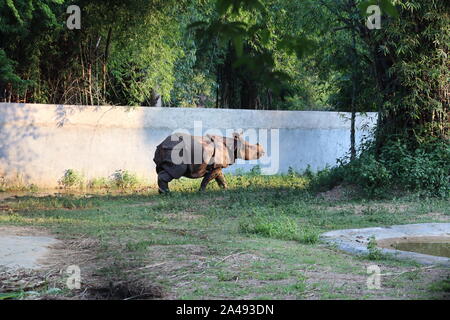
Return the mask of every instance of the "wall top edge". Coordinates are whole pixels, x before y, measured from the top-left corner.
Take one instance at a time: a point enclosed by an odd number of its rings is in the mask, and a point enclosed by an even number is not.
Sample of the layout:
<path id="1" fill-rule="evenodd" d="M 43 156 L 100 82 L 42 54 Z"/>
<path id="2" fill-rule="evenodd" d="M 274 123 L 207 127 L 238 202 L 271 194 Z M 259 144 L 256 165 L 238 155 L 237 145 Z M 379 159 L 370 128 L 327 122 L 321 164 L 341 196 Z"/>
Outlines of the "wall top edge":
<path id="1" fill-rule="evenodd" d="M 23 107 L 27 106 L 32 107 L 55 107 L 72 108 L 95 111 L 97 109 L 111 109 L 111 108 L 122 111 L 127 112 L 135 110 L 142 111 L 172 111 L 179 110 L 203 112 L 205 111 L 220 112 L 226 112 L 233 113 L 238 112 L 271 113 L 292 114 L 297 113 L 325 114 L 323 113 L 332 114 L 351 114 L 351 112 L 331 111 L 311 110 L 313 111 L 287 110 L 266 110 L 244 109 L 232 109 L 210 108 L 201 108 L 165 107 L 137 106 L 125 106 L 103 105 L 75 105 L 53 104 L 18 103 L 10 103 L 0 102 L 0 107 L 11 105 L 19 106 Z M 376 115 L 378 112 L 366 112 L 364 113 L 356 113 L 359 114 Z"/>
<path id="2" fill-rule="evenodd" d="M 341 129 L 350 127 L 350 113 L 346 112 L 318 111 L 295 111 L 228 109 L 198 108 L 137 107 L 103 106 L 64 105 L 50 104 L 34 104 L 0 103 L 0 123 L 7 124 L 13 123 L 22 125 L 32 123 L 36 125 L 51 126 L 60 128 L 78 126 L 112 127 L 125 128 L 193 128 L 195 122 L 200 120 L 205 128 L 275 128 L 298 129 Z M 357 128 L 367 125 L 372 126 L 376 123 L 377 113 L 372 112 L 363 114 L 357 114 L 356 120 Z"/>

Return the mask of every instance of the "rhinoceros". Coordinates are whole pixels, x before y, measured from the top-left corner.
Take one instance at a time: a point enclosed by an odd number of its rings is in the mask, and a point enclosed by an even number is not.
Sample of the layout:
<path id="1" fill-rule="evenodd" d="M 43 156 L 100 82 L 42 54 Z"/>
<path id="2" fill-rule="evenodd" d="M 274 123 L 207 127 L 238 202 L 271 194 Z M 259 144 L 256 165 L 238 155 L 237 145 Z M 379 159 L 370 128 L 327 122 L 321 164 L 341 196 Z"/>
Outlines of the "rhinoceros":
<path id="1" fill-rule="evenodd" d="M 174 133 L 167 137 L 162 143 L 157 146 L 154 158 L 158 179 L 159 193 L 165 193 L 169 192 L 169 182 L 182 176 L 194 179 L 203 178 L 200 189 L 200 191 L 204 191 L 211 180 L 215 179 L 219 186 L 226 189 L 227 185 L 222 170 L 233 164 L 237 158 L 247 160 L 255 160 L 264 155 L 264 150 L 262 146 L 258 144 L 254 145 L 245 141 L 241 135 L 237 133 L 233 134 L 233 138 L 211 135 L 207 135 L 202 137 L 181 133 Z"/>

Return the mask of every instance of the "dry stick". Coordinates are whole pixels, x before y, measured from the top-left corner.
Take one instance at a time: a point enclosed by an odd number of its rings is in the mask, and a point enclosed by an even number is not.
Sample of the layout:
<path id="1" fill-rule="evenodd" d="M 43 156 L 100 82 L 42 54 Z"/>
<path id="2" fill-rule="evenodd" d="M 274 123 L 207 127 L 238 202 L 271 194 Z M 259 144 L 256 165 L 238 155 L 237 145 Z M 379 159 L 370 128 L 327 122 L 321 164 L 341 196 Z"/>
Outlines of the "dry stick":
<path id="1" fill-rule="evenodd" d="M 126 298 L 122 299 L 125 300 L 130 300 L 143 297 L 151 296 L 153 295 L 149 293 L 146 293 L 142 294 Z"/>
<path id="2" fill-rule="evenodd" d="M 379 275 L 386 276 L 394 276 L 396 275 L 397 277 L 401 275 L 406 273 L 413 272 L 421 270 L 423 271 L 424 270 L 431 269 L 437 267 L 434 265 L 425 267 L 417 268 L 416 268 L 409 270 L 397 273 L 387 273 L 381 274 Z"/>
<path id="3" fill-rule="evenodd" d="M 244 250 L 243 252 L 241 252 L 235 253 L 225 257 L 225 258 L 222 259 L 213 266 L 216 266 L 228 259 L 234 256 L 239 255 L 246 253 Z"/>

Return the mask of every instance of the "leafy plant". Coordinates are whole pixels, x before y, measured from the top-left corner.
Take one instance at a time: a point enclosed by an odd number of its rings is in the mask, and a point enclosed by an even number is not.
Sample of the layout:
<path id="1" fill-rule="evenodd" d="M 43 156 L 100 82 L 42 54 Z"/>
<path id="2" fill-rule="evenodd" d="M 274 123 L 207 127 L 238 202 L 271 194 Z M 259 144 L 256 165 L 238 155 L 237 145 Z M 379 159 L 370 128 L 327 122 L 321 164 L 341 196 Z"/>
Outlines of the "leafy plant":
<path id="1" fill-rule="evenodd" d="M 312 189 L 318 191 L 328 190 L 340 184 L 348 184 L 358 186 L 365 196 L 382 197 L 389 195 L 393 189 L 427 196 L 450 197 L 450 144 L 446 142 L 433 140 L 422 144 L 419 148 L 406 144 L 405 140 L 392 138 L 390 142 L 386 143 L 380 150 L 379 157 L 375 151 L 375 142 L 371 142 L 362 146 L 359 157 L 351 162 L 348 158 L 340 159 L 340 165 L 330 169 L 328 168 L 320 171 L 312 177 Z"/>
<path id="2" fill-rule="evenodd" d="M 253 167 L 250 172 L 250 175 L 257 176 L 261 175 L 261 169 L 260 165 L 257 165 Z"/>
<path id="3" fill-rule="evenodd" d="M 104 177 L 99 177 L 101 178 L 95 178 L 90 181 L 88 185 L 90 189 L 98 189 L 107 188 L 111 186 L 111 181 Z"/>
<path id="4" fill-rule="evenodd" d="M 300 243 L 309 244 L 316 244 L 319 240 L 320 231 L 316 228 L 307 226 L 304 226 L 300 228 L 299 237 L 298 235 L 297 239 Z"/>
<path id="5" fill-rule="evenodd" d="M 381 251 L 378 247 L 375 236 L 371 236 L 369 239 L 367 246 L 368 251 L 367 258 L 370 260 L 381 260 L 383 257 L 383 255 Z"/>
<path id="6" fill-rule="evenodd" d="M 63 176 L 60 180 L 59 182 L 64 188 L 81 187 L 82 187 L 84 180 L 84 179 L 83 175 L 79 172 L 73 169 L 69 169 L 67 170 L 66 170 Z"/>
<path id="7" fill-rule="evenodd" d="M 136 175 L 126 170 L 117 170 L 113 175 L 113 179 L 114 183 L 118 188 L 123 189 L 131 189 L 138 186 L 140 182 Z"/>

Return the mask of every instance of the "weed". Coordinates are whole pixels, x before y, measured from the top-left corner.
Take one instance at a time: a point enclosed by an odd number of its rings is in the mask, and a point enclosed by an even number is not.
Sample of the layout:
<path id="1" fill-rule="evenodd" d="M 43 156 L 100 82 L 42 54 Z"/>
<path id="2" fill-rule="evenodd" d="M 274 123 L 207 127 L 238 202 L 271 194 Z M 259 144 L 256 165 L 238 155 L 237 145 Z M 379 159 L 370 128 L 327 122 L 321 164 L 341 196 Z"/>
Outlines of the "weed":
<path id="1" fill-rule="evenodd" d="M 306 277 L 303 275 L 299 275 L 301 276 L 298 276 L 296 284 L 295 283 L 294 287 L 299 293 L 305 292 L 307 288 Z"/>
<path id="2" fill-rule="evenodd" d="M 320 234 L 318 229 L 314 227 L 306 226 L 305 226 L 300 229 L 300 233 L 297 239 L 300 243 L 309 244 L 314 244 L 318 242 Z"/>
<path id="3" fill-rule="evenodd" d="M 449 278 L 442 280 L 434 282 L 429 286 L 430 291 L 435 292 L 441 292 L 450 293 L 450 276 Z"/>
<path id="4" fill-rule="evenodd" d="M 100 189 L 107 188 L 111 187 L 111 181 L 104 177 L 98 177 L 100 178 L 95 178 L 90 181 L 88 185 L 89 188 L 92 189 Z"/>
<path id="5" fill-rule="evenodd" d="M 77 171 L 73 169 L 69 169 L 67 170 L 66 170 L 62 178 L 60 179 L 59 184 L 66 188 L 78 187 L 82 187 L 83 185 L 84 178 L 82 174 Z"/>
<path id="6" fill-rule="evenodd" d="M 113 175 L 113 179 L 114 183 L 118 188 L 123 189 L 131 189 L 137 187 L 140 183 L 140 182 L 136 175 L 133 174 L 126 170 L 117 170 Z"/>
<path id="7" fill-rule="evenodd" d="M 293 219 L 289 217 L 285 216 L 274 216 L 260 215 L 242 220 L 239 225 L 241 232 L 251 234 L 256 234 L 271 238 L 286 240 L 298 240 L 299 228 L 297 222 Z"/>
<path id="8" fill-rule="evenodd" d="M 369 239 L 367 246 L 368 251 L 367 258 L 370 260 L 379 260 L 383 259 L 383 255 L 381 251 L 378 247 L 378 245 L 375 236 L 371 236 Z"/>

